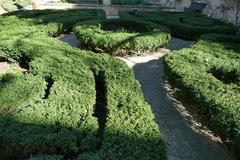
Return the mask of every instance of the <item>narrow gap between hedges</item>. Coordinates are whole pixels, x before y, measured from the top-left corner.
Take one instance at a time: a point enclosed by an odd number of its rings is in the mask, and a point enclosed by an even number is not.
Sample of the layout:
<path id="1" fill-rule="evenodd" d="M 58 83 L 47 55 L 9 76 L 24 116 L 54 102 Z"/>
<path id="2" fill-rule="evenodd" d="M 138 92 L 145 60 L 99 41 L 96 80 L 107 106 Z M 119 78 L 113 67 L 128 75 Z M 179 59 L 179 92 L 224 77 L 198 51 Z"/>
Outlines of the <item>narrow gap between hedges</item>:
<path id="1" fill-rule="evenodd" d="M 30 58 L 23 54 L 20 58 L 19 61 L 19 66 L 22 68 L 27 70 L 28 72 L 29 70 L 29 68 Z"/>
<path id="2" fill-rule="evenodd" d="M 104 72 L 100 72 L 97 74 L 93 72 L 94 74 L 95 83 L 96 95 L 96 103 L 94 106 L 94 111 L 93 116 L 97 118 L 98 119 L 98 123 L 99 127 L 97 132 L 97 136 L 96 149 L 98 150 L 101 148 L 103 139 L 104 137 L 104 132 L 106 124 L 108 111 L 107 110 L 107 92 L 105 79 L 104 74 Z"/>
<path id="3" fill-rule="evenodd" d="M 50 91 L 54 83 L 54 81 L 52 77 L 53 76 L 46 76 L 45 79 L 47 85 L 46 86 L 45 93 L 43 99 L 48 99 L 49 95 L 50 95 Z"/>
<path id="4" fill-rule="evenodd" d="M 96 98 L 96 102 L 94 106 L 93 105 L 94 109 L 93 114 L 92 116 L 96 117 L 98 121 L 98 127 L 99 125 L 96 135 L 96 150 L 98 150 L 101 148 L 103 139 L 104 137 L 104 132 L 107 120 L 107 113 L 108 115 L 107 106 L 107 92 L 105 79 L 104 72 L 100 71 L 101 72 L 96 73 L 92 70 L 94 77 L 95 82 Z M 81 150 L 77 153 L 71 153 L 64 156 L 64 160 L 71 160 L 75 159 L 80 155 L 89 151 L 83 150 Z M 77 145 L 81 148 L 81 141 L 79 138 L 77 141 Z"/>
<path id="5" fill-rule="evenodd" d="M 0 62 L 10 62 L 8 59 L 4 57 L 0 57 Z"/>
<path id="6" fill-rule="evenodd" d="M 225 84 L 230 84 L 232 83 L 237 84 L 239 81 L 240 77 L 238 75 L 236 70 L 234 70 L 227 72 L 220 69 L 212 68 L 207 72 L 209 73 L 217 79 Z"/>

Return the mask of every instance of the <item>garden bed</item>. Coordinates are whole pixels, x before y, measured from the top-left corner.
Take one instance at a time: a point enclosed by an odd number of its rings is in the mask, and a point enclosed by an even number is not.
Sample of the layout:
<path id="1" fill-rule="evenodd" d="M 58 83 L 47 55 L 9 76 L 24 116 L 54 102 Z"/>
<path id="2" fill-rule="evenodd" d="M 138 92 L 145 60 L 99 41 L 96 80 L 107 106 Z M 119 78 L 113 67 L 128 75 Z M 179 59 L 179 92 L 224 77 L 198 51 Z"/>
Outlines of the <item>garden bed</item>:
<path id="1" fill-rule="evenodd" d="M 82 10 L 54 11 L 49 10 L 45 11 L 23 11 L 11 13 L 0 17 L 0 57 L 10 61 L 23 62 L 28 66 L 29 72 L 24 74 L 19 72 L 0 75 L 0 157 L 4 159 L 80 159 L 157 159 L 162 160 L 166 159 L 165 146 L 157 125 L 154 121 L 150 107 L 145 101 L 139 83 L 134 79 L 134 75 L 131 69 L 129 69 L 125 63 L 106 54 L 99 55 L 89 51 L 84 51 L 70 46 L 54 38 L 55 36 L 72 31 L 73 25 L 77 22 L 81 22 L 87 19 L 100 19 L 104 17 L 103 11 L 97 10 Z"/>
<path id="2" fill-rule="evenodd" d="M 169 30 L 166 28 L 152 23 L 139 20 L 125 19 L 120 19 L 118 20 L 103 20 L 91 21 L 85 22 L 76 26 L 74 31 L 76 35 L 84 46 L 88 49 L 95 51 L 109 53 L 113 55 L 119 55 L 121 56 L 129 54 L 136 54 L 145 51 L 153 51 L 158 48 L 165 46 L 169 42 L 170 38 Z"/>

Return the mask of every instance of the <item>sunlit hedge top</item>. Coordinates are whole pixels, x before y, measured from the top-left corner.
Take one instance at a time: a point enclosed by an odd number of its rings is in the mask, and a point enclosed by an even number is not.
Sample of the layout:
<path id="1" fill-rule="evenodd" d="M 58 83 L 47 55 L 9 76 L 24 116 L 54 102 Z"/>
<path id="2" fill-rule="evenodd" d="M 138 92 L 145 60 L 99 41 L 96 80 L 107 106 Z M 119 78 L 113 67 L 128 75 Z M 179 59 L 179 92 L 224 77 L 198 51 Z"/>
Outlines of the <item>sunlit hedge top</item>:
<path id="1" fill-rule="evenodd" d="M 122 55 L 134 53 L 141 51 L 150 51 L 163 46 L 167 44 L 170 39 L 170 35 L 168 29 L 162 26 L 148 22 L 139 20 L 120 19 L 114 20 L 98 20 L 90 21 L 77 25 L 74 30 L 76 36 L 80 39 L 81 43 L 89 49 L 101 52 L 106 52 L 110 53 L 114 55 Z"/>

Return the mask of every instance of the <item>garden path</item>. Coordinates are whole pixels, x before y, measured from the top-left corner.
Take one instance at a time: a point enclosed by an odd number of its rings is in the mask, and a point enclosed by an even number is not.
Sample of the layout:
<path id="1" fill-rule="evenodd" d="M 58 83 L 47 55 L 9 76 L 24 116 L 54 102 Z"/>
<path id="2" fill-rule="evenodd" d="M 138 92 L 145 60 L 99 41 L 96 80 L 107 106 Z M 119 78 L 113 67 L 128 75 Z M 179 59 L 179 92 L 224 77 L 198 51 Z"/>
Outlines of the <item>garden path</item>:
<path id="1" fill-rule="evenodd" d="M 167 145 L 167 154 L 169 160 L 234 160 L 226 151 L 220 143 L 220 140 L 198 123 L 194 121 L 190 114 L 186 110 L 182 104 L 171 96 L 172 89 L 163 81 L 164 75 L 164 66 L 163 61 L 165 53 L 159 53 L 154 55 L 143 57 L 129 57 L 124 60 L 133 63 L 133 69 L 135 74 L 135 78 L 140 82 L 146 100 L 150 105 L 155 116 L 155 120 L 159 126 L 161 132 Z"/>
<path id="2" fill-rule="evenodd" d="M 3 74 L 7 72 L 10 68 L 11 67 L 10 64 L 9 64 L 6 62 L 0 62 L 0 74 Z"/>
<path id="3" fill-rule="evenodd" d="M 107 18 L 118 18 L 119 16 L 119 12 L 122 11 L 136 11 L 134 10 L 143 11 L 175 11 L 175 9 L 174 7 L 162 6 L 148 6 L 130 5 L 124 5 L 124 7 L 121 5 L 111 5 L 93 4 L 87 4 L 69 3 L 63 3 L 51 2 L 54 0 L 47 0 L 40 2 L 37 8 L 38 9 L 42 10 L 43 9 L 100 9 L 104 10 Z M 32 10 L 32 6 L 31 5 L 29 6 L 24 7 L 24 9 L 28 10 Z"/>
<path id="4" fill-rule="evenodd" d="M 27 72 L 28 70 L 24 68 L 23 69 L 20 65 L 19 67 L 19 64 L 15 64 L 15 66 L 10 64 L 11 63 L 5 62 L 0 62 L 0 74 L 5 74 L 6 73 L 11 69 L 17 70 L 23 72 Z"/>
<path id="5" fill-rule="evenodd" d="M 80 42 L 76 36 L 72 33 L 68 34 L 65 34 L 61 35 L 58 37 L 56 38 L 58 39 L 69 44 L 73 47 L 79 47 L 80 46 Z"/>
<path id="6" fill-rule="evenodd" d="M 163 82 L 164 72 L 164 66 L 163 62 L 164 56 L 170 49 L 179 49 L 183 48 L 188 47 L 194 43 L 190 41 L 185 41 L 176 38 L 172 38 L 169 45 L 169 49 L 163 49 L 156 53 L 151 55 L 145 56 L 131 57 L 119 58 L 126 62 L 133 69 L 135 74 L 135 78 L 140 82 L 146 100 L 150 105 L 154 114 L 156 122 L 158 125 L 162 134 L 167 145 L 167 154 L 169 160 L 234 160 L 234 158 L 226 151 L 218 138 L 213 136 L 213 134 L 198 123 L 194 121 L 190 114 L 186 110 L 182 104 L 172 97 L 171 93 L 171 89 Z M 70 41 L 64 41 L 75 47 L 75 43 L 71 44 Z M 74 37 L 71 34 L 70 37 Z"/>
<path id="7" fill-rule="evenodd" d="M 0 15 L 1 15 L 5 13 L 7 12 L 1 7 L 1 3 L 0 5 Z"/>

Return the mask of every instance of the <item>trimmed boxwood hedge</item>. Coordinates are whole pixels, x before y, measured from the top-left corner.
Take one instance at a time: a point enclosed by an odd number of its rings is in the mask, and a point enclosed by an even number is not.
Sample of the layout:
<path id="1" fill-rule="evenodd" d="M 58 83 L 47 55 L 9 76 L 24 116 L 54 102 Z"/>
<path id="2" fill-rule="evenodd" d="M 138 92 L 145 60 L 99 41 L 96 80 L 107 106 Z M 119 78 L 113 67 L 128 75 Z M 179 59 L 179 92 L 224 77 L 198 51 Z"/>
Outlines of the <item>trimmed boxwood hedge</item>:
<path id="1" fill-rule="evenodd" d="M 167 44 L 170 39 L 169 29 L 149 22 L 139 20 L 127 19 L 115 19 L 113 20 L 96 20 L 85 22 L 81 24 L 76 25 L 74 32 L 79 39 L 82 45 L 89 49 L 100 52 L 105 52 L 110 53 L 113 55 L 120 55 L 120 56 L 128 54 L 133 54 L 137 52 L 147 51 L 150 50 L 150 51 L 163 46 Z"/>
<path id="2" fill-rule="evenodd" d="M 229 143 L 230 150 L 232 150 L 239 158 L 240 152 L 240 60 L 239 62 L 240 54 L 240 50 L 239 46 L 240 42 L 240 38 L 236 36 L 232 36 L 212 34 L 210 35 L 203 35 L 199 41 L 191 48 L 173 52 L 167 55 L 165 61 L 165 72 L 169 80 L 177 87 L 181 89 L 185 95 L 193 98 L 200 106 L 201 113 L 205 120 L 207 120 L 209 127 Z"/>
<path id="3" fill-rule="evenodd" d="M 56 36 L 61 33 L 68 32 L 74 23 L 85 20 L 98 17 L 99 19 L 104 17 L 103 11 L 93 10 L 84 10 L 54 11 L 49 10 L 45 11 L 24 11 L 11 13 L 0 17 L 0 58 L 5 59 L 11 62 L 22 62 L 30 70 L 26 73 L 12 72 L 0 76 L 0 155 L 1 159 L 30 159 L 34 160 L 39 159 L 43 160 L 76 159 L 110 159 L 114 160 L 119 159 L 166 159 L 165 146 L 158 128 L 157 124 L 154 122 L 150 107 L 145 101 L 139 84 L 134 78 L 133 71 L 123 62 L 106 54 L 99 55 L 89 51 L 84 51 L 70 46 L 50 36 Z"/>
<path id="4" fill-rule="evenodd" d="M 233 35 L 237 33 L 238 29 L 231 24 L 226 23 L 221 21 L 217 19 L 213 19 L 206 16 L 198 13 L 182 12 L 121 12 L 119 17 L 126 18 L 138 18 L 155 23 L 165 26 L 171 30 L 171 35 L 177 37 L 188 40 L 196 40 L 203 34 L 212 33 L 216 33 Z"/>

